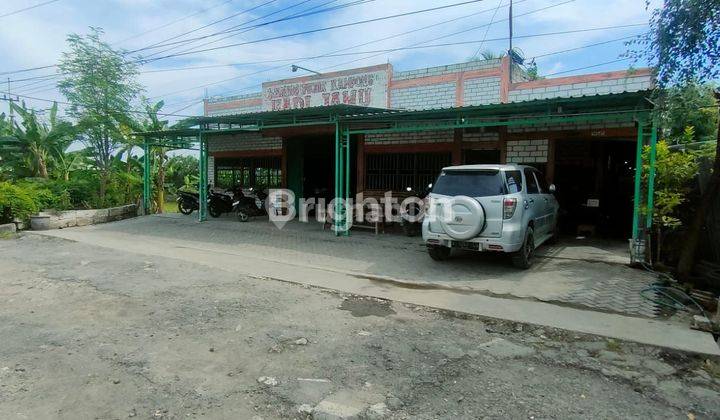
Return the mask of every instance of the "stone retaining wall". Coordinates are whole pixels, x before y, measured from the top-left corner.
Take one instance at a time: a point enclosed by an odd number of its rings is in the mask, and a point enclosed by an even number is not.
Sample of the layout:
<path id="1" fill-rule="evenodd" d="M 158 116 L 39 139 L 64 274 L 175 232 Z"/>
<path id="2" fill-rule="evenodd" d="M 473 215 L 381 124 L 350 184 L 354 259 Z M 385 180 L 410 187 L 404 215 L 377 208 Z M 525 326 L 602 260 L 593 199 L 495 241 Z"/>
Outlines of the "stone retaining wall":
<path id="1" fill-rule="evenodd" d="M 31 230 L 44 230 L 57 229 L 103 223 L 125 219 L 137 216 L 137 206 L 134 204 L 104 209 L 76 210 L 52 212 L 42 212 L 37 215 L 31 217 Z"/>

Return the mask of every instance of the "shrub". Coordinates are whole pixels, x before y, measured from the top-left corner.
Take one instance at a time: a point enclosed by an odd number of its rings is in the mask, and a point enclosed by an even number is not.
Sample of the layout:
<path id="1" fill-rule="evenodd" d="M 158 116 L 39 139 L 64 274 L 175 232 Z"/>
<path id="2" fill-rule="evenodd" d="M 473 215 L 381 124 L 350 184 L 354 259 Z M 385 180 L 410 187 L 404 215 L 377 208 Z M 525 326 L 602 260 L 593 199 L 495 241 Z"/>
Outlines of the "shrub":
<path id="1" fill-rule="evenodd" d="M 41 211 L 46 209 L 63 210 L 69 209 L 73 207 L 67 190 L 62 181 L 57 181 L 42 179 L 31 180 L 27 179 L 14 184 L 18 187 L 26 191 L 31 197 Z"/>
<path id="2" fill-rule="evenodd" d="M 0 223 L 8 223 L 16 219 L 28 222 L 30 215 L 34 214 L 38 212 L 38 206 L 28 191 L 18 186 L 5 182 L 0 182 Z"/>

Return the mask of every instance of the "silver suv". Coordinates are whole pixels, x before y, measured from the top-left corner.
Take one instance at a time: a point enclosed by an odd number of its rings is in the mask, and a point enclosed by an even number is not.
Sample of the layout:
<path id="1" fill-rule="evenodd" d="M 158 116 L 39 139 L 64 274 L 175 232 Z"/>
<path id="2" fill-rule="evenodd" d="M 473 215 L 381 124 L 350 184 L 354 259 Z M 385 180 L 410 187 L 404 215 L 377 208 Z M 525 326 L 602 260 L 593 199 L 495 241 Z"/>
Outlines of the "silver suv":
<path id="1" fill-rule="evenodd" d="M 555 187 L 546 183 L 545 179 L 537 169 L 529 166 L 508 164 L 504 165 L 471 165 L 445 167 L 432 188 L 429 198 L 427 214 L 423 221 L 422 234 L 430 256 L 437 261 L 449 258 L 452 247 L 479 251 L 492 251 L 510 253 L 515 266 L 526 269 L 531 266 L 535 248 L 545 242 L 557 238 L 557 226 L 559 206 L 554 196 Z"/>

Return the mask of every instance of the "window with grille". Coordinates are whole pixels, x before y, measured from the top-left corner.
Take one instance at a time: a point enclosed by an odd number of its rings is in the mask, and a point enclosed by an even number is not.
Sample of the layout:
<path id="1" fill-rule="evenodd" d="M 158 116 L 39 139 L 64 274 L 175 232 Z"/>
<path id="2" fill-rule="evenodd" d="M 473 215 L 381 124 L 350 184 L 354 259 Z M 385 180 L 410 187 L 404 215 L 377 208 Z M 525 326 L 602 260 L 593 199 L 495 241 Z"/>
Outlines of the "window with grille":
<path id="1" fill-rule="evenodd" d="M 238 186 L 242 187 L 269 188 L 273 188 L 280 187 L 282 182 L 281 157 L 251 157 L 249 158 L 216 158 L 215 161 L 216 166 L 215 171 L 215 185 L 220 188 L 229 189 Z"/>
<path id="2" fill-rule="evenodd" d="M 415 191 L 420 191 L 426 188 L 428 184 L 433 183 L 443 167 L 449 166 L 451 161 L 451 154 L 447 152 L 440 153 L 403 153 L 381 154 L 370 154 L 366 156 L 366 174 L 365 187 L 370 190 L 397 191 L 405 191 L 408 186 Z"/>

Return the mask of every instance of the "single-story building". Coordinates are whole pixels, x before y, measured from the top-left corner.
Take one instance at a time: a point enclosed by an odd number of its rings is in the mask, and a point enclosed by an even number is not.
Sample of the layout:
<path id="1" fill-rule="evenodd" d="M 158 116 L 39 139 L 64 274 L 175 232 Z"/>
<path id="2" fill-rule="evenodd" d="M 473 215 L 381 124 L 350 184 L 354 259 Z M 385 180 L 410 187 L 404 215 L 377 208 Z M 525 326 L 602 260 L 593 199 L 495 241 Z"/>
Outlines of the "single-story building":
<path id="1" fill-rule="evenodd" d="M 649 114 L 652 104 L 648 99 L 653 83 L 649 69 L 618 71 L 548 79 L 530 80 L 521 66 L 506 57 L 398 72 L 387 64 L 263 83 L 261 92 L 240 96 L 207 99 L 204 104 L 205 116 L 189 119 L 186 124 L 199 128 L 168 132 L 157 136 L 201 139 L 201 178 L 218 188 L 238 186 L 282 187 L 291 189 L 297 197 L 352 197 L 359 193 L 374 194 L 380 191 L 404 191 L 409 187 L 417 192 L 435 179 L 443 166 L 479 163 L 523 163 L 538 167 L 557 188 L 558 199 L 565 210 L 564 229 L 573 230 L 582 224 L 595 226 L 599 234 L 622 238 L 641 238 L 640 206 L 651 196 L 641 184 L 640 147 L 655 144 L 655 131 Z"/>

